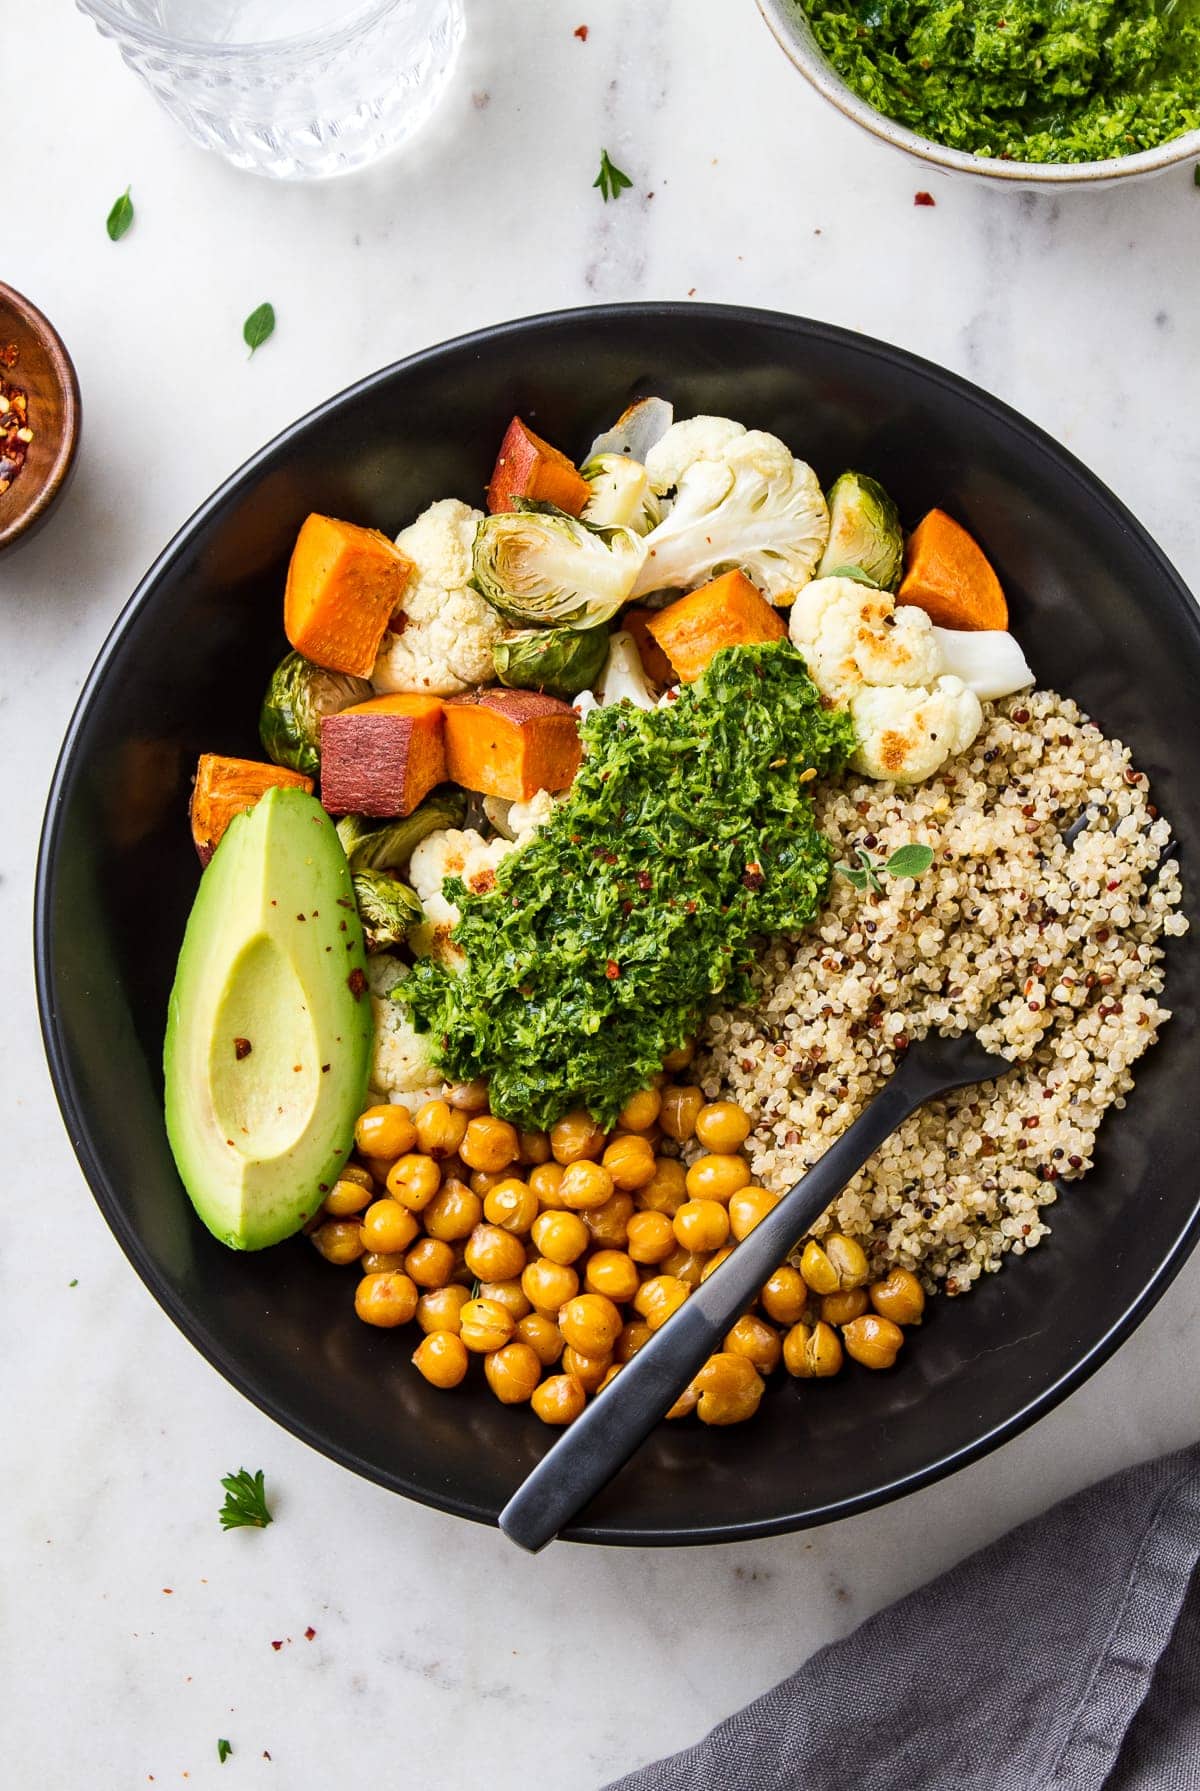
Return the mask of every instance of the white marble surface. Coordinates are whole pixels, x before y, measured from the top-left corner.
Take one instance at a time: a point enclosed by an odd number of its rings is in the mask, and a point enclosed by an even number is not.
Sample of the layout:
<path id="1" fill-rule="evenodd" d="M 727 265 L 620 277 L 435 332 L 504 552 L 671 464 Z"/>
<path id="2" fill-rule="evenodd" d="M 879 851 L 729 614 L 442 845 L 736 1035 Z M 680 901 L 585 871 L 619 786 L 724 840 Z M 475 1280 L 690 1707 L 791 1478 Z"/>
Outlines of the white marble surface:
<path id="1" fill-rule="evenodd" d="M 494 1535 L 397 1500 L 313 1454 L 256 1413 L 195 1355 L 144 1291 L 93 1208 L 58 1121 L 38 1043 L 29 972 L 29 894 L 43 799 L 59 737 L 95 650 L 143 567 L 213 485 L 288 420 L 363 373 L 456 331 L 554 306 L 642 296 L 733 300 L 805 312 L 889 338 L 973 377 L 1051 429 L 1117 489 L 1200 587 L 1200 384 L 1193 338 L 1200 305 L 1200 199 L 1187 168 L 1149 185 L 1048 199 L 925 174 L 828 112 L 784 62 L 748 0 L 469 1 L 470 43 L 437 121 L 407 155 L 347 184 L 285 189 L 239 175 L 186 143 L 67 0 L 9 8 L 3 57 L 30 85 L 5 156 L 0 272 L 50 312 L 76 354 L 88 435 L 78 478 L 52 528 L 0 567 L 0 759 L 4 788 L 0 894 L 7 1181 L 0 1324 L 4 1488 L 0 1778 L 46 1791 L 161 1785 L 323 1787 L 351 1768 L 357 1781 L 441 1791 L 585 1788 L 682 1744 L 878 1606 L 1070 1488 L 1197 1434 L 1193 1362 L 1200 1344 L 1200 1260 L 1193 1262 L 1119 1356 L 1049 1419 L 989 1460 L 901 1504 L 815 1533 L 742 1546 L 651 1555 L 560 1547 L 530 1561 Z M 268 1532 L 221 1534 L 215 1521 L 219 1474 L 241 1463 L 266 1467 L 278 1520 Z M 606 209 L 590 186 L 601 142 L 635 178 L 636 190 Z M 242 317 L 265 297 L 278 307 L 278 333 L 250 364 L 239 341 Z M 108 204 L 132 181 L 138 224 L 117 248 L 103 234 Z M 236 1751 L 218 1768 L 218 1735 Z"/>

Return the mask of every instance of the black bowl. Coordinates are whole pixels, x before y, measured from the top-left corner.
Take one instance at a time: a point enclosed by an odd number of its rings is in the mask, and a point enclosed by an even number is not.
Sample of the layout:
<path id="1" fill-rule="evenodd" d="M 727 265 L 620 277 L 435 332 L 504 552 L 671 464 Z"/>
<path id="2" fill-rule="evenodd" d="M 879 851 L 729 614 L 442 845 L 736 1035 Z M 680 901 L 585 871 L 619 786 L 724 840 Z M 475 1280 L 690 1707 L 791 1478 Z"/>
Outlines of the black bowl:
<path id="1" fill-rule="evenodd" d="M 437 348 L 371 377 L 292 427 L 235 475 L 191 520 L 144 579 L 107 642 L 79 703 L 55 777 L 40 855 L 36 931 L 38 985 L 46 1047 L 68 1130 L 102 1211 L 141 1276 L 175 1322 L 230 1382 L 300 1437 L 371 1479 L 444 1510 L 490 1523 L 552 1438 L 528 1410 L 503 1409 L 476 1382 L 447 1398 L 411 1370 L 409 1338 L 364 1327 L 353 1315 L 349 1286 L 301 1239 L 255 1257 L 227 1252 L 197 1223 L 177 1178 L 162 1127 L 160 1053 L 167 991 L 198 871 L 185 820 L 189 775 L 201 749 L 255 756 L 258 698 L 280 652 L 282 578 L 298 523 L 313 508 L 395 531 L 431 500 L 451 493 L 478 500 L 505 424 L 518 411 L 551 439 L 578 451 L 636 394 L 663 392 L 682 414 L 716 411 L 780 433 L 828 479 L 849 464 L 881 477 L 910 521 L 936 502 L 981 536 L 1011 595 L 1016 627 L 1041 682 L 1068 692 L 1132 748 L 1193 865 L 1200 836 L 1200 762 L 1194 713 L 1200 682 L 1200 619 L 1173 568 L 1116 499 L 1049 438 L 982 392 L 892 347 L 791 317 L 712 307 L 660 305 L 581 311 L 511 324 Z M 1090 1374 L 1145 1315 L 1181 1264 L 1200 1228 L 1195 1171 L 1200 1143 L 1194 1088 L 1197 954 L 1174 950 L 1168 995 L 1176 1013 L 1124 1112 L 1105 1121 L 1096 1171 L 1052 1208 L 1053 1238 L 958 1303 L 942 1301 L 894 1373 L 771 1387 L 756 1423 L 727 1431 L 665 1425 L 568 1534 L 580 1540 L 628 1544 L 694 1543 L 783 1531 L 850 1513 L 931 1481 L 1016 1433 Z"/>

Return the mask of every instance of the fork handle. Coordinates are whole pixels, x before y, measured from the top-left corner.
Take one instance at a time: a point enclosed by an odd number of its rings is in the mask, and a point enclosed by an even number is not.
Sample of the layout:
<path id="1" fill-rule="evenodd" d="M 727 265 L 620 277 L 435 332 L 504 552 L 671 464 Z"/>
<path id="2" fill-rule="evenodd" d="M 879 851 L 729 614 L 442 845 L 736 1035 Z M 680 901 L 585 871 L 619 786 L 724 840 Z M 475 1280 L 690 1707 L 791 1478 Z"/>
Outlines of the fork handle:
<path id="1" fill-rule="evenodd" d="M 500 1514 L 499 1527 L 511 1540 L 532 1553 L 544 1547 L 625 1464 L 686 1387 L 769 1276 L 842 1189 L 897 1127 L 942 1085 L 913 1059 L 905 1063 L 843 1134 L 626 1365 L 603 1395 L 592 1401 L 525 1480 Z"/>

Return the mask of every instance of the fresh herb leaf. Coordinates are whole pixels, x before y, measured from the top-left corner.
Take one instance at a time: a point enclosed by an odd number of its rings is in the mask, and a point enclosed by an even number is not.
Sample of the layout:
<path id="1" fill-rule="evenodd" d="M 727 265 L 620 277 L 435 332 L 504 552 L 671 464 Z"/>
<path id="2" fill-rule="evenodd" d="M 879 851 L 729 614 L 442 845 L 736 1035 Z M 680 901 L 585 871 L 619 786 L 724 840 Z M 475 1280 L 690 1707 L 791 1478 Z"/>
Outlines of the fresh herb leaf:
<path id="1" fill-rule="evenodd" d="M 925 844 L 911 843 L 897 849 L 886 861 L 873 859 L 870 853 L 860 846 L 855 849 L 855 855 L 859 861 L 858 867 L 839 862 L 834 868 L 859 891 L 871 890 L 880 896 L 885 893 L 880 873 L 899 878 L 917 879 L 930 867 L 934 857 L 933 850 Z"/>
<path id="2" fill-rule="evenodd" d="M 222 1478 L 221 1484 L 226 1494 L 225 1502 L 218 1513 L 222 1528 L 226 1530 L 238 1527 L 253 1527 L 264 1528 L 273 1521 L 265 1499 L 264 1476 L 262 1469 L 253 1474 L 244 1468 L 235 1473 Z"/>
<path id="3" fill-rule="evenodd" d="M 600 190 L 605 203 L 612 199 L 618 198 L 622 190 L 632 188 L 632 180 L 612 162 L 606 149 L 602 149 L 599 172 L 592 185 Z"/>
<path id="4" fill-rule="evenodd" d="M 219 1738 L 217 1742 L 217 1752 L 219 1762 L 223 1764 L 228 1758 L 233 1751 L 229 1740 L 224 1738 Z"/>
<path id="5" fill-rule="evenodd" d="M 78 1278 L 72 1279 L 69 1283 L 69 1287 L 73 1288 L 78 1285 Z"/>
<path id="6" fill-rule="evenodd" d="M 252 353 L 270 338 L 275 329 L 276 319 L 273 305 L 268 302 L 260 305 L 253 310 L 246 319 L 243 326 L 243 339 Z"/>
<path id="7" fill-rule="evenodd" d="M 886 872 L 895 877 L 913 879 L 920 877 L 932 864 L 934 856 L 933 848 L 921 843 L 910 843 L 898 849 L 889 857 L 884 868 Z"/>
<path id="8" fill-rule="evenodd" d="M 124 193 L 113 203 L 106 220 L 106 230 L 110 240 L 115 242 L 120 240 L 130 228 L 134 220 L 134 207 L 130 196 L 131 188 L 127 187 Z"/>

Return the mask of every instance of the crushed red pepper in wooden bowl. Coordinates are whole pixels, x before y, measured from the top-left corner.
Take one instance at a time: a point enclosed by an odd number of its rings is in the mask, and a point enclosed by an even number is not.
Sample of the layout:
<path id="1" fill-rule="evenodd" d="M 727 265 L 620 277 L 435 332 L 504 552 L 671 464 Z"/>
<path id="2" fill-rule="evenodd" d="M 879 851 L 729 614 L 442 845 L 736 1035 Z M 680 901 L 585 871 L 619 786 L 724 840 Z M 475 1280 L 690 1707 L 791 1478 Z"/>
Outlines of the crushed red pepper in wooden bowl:
<path id="1" fill-rule="evenodd" d="M 0 495 L 6 492 L 24 465 L 34 435 L 28 420 L 28 394 L 6 376 L 16 367 L 20 351 L 16 342 L 0 343 L 0 457 Z"/>

